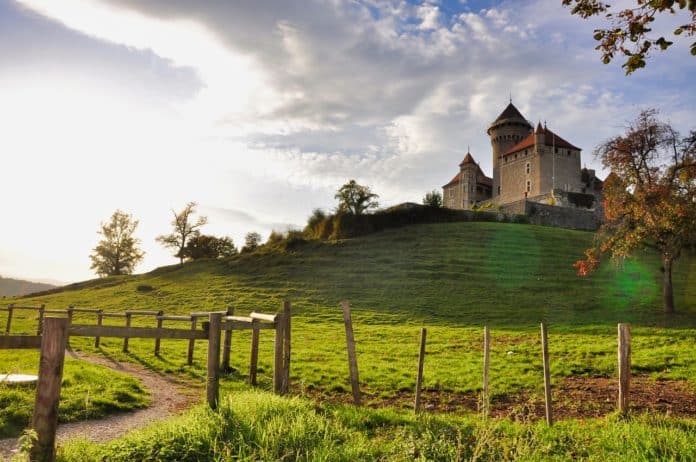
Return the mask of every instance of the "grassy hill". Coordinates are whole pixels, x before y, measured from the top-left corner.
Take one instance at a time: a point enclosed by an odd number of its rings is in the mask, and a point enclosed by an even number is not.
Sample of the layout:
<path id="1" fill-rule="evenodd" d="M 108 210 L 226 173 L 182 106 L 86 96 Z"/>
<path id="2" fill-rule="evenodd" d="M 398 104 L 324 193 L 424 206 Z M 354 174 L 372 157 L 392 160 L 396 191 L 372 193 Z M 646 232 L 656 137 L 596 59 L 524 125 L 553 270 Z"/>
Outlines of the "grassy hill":
<path id="1" fill-rule="evenodd" d="M 616 264 L 606 264 L 590 278 L 578 278 L 572 266 L 592 240 L 590 233 L 526 225 L 491 223 L 451 223 L 410 226 L 334 243 L 312 242 L 289 251 L 268 249 L 222 261 L 204 261 L 160 268 L 148 274 L 91 280 L 22 301 L 54 308 L 70 305 L 118 311 L 129 309 L 158 309 L 177 314 L 234 307 L 239 315 L 253 311 L 276 312 L 285 298 L 293 302 L 292 393 L 336 403 L 349 401 L 345 342 L 339 300 L 351 300 L 362 386 L 369 406 L 411 407 L 420 327 L 429 327 L 425 375 L 425 402 L 429 409 L 463 412 L 474 409 L 481 387 L 482 326 L 487 323 L 492 328 L 491 390 L 494 406 L 521 405 L 530 400 L 538 402 L 542 388 L 538 322 L 549 323 L 552 381 L 557 390 L 566 386 L 567 379 L 587 380 L 579 385 L 589 389 L 616 374 L 616 322 L 630 322 L 633 326 L 633 372 L 660 386 L 668 379 L 685 380 L 687 392 L 692 393 L 696 371 L 696 257 L 685 256 L 678 262 L 673 279 L 678 313 L 670 318 L 662 314 L 658 259 L 648 254 Z M 163 341 L 161 358 L 152 357 L 152 341 L 131 340 L 131 354 L 120 353 L 120 341 L 103 339 L 100 353 L 142 363 L 153 369 L 203 379 L 205 368 L 205 344 L 198 342 L 194 366 L 185 364 L 186 342 Z M 249 333 L 233 334 L 232 373 L 223 377 L 223 391 L 244 389 L 249 357 Z M 572 410 L 568 415 L 602 415 L 613 408 L 613 394 L 586 400 L 559 393 L 557 407 Z M 272 335 L 261 334 L 259 388 L 271 389 Z M 30 332 L 35 324 L 34 314 L 17 314 L 16 327 Z M 91 339 L 71 339 L 74 348 L 94 352 Z M 83 314 L 76 322 L 95 322 Z"/>
<path id="2" fill-rule="evenodd" d="M 338 393 L 347 388 L 343 330 L 338 302 L 345 298 L 352 302 L 360 362 L 372 365 L 361 374 L 367 390 L 376 398 L 388 398 L 412 388 L 420 325 L 431 327 L 426 386 L 457 392 L 477 392 L 480 387 L 480 331 L 485 323 L 493 328 L 492 388 L 494 395 L 538 387 L 537 328 L 539 321 L 549 322 L 555 377 L 579 374 L 607 377 L 614 373 L 615 323 L 628 321 L 634 325 L 634 364 L 646 371 L 666 377 L 691 377 L 694 362 L 691 331 L 696 321 L 696 258 L 684 257 L 678 263 L 674 278 L 678 315 L 666 318 L 661 311 L 658 263 L 654 256 L 644 255 L 619 265 L 607 264 L 591 278 L 577 278 L 572 264 L 593 239 L 589 233 L 526 225 L 487 223 L 453 223 L 411 226 L 335 243 L 310 243 L 291 252 L 271 251 L 242 255 L 227 261 L 210 261 L 164 267 L 144 275 L 100 279 L 78 284 L 67 290 L 27 300 L 22 303 L 44 303 L 48 307 L 83 306 L 119 311 L 127 309 L 161 309 L 170 314 L 222 309 L 233 305 L 241 315 L 253 310 L 275 312 L 284 298 L 292 301 L 294 313 L 293 378 L 305 390 Z M 138 359 L 159 370 L 178 371 L 190 369 L 184 365 L 185 345 L 178 341 L 165 342 L 168 358 L 165 362 L 151 357 L 149 342 L 135 342 Z M 242 332 L 235 337 L 234 365 L 241 375 L 246 372 L 249 340 Z M 262 368 L 270 369 L 271 338 L 262 341 Z M 188 372 L 195 375 L 202 373 L 201 363 Z M 675 343 L 665 344 L 664 338 L 673 338 Z M 202 344 L 197 357 L 205 355 Z"/>

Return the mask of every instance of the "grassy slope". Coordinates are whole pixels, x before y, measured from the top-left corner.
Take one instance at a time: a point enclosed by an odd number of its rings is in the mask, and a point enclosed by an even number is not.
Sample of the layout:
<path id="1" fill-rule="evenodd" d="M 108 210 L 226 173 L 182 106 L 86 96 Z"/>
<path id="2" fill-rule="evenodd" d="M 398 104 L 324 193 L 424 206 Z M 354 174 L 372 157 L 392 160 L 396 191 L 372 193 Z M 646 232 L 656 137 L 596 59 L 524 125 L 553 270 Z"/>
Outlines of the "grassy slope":
<path id="1" fill-rule="evenodd" d="M 481 326 L 486 322 L 493 327 L 492 392 L 496 395 L 524 390 L 538 391 L 541 386 L 537 323 L 545 319 L 550 325 L 553 380 L 570 375 L 612 376 L 615 372 L 615 322 L 634 323 L 634 371 L 665 377 L 695 379 L 696 258 L 682 258 L 674 275 L 678 315 L 668 319 L 661 314 L 657 261 L 651 255 L 625 262 L 621 268 L 608 265 L 590 279 L 577 278 L 571 265 L 591 242 L 592 234 L 526 225 L 486 223 L 454 223 L 412 226 L 333 244 L 312 243 L 290 254 L 274 253 L 243 255 L 230 261 L 212 261 L 162 268 L 146 275 L 90 281 L 79 289 L 25 300 L 21 303 L 45 303 L 48 307 L 87 306 L 117 311 L 128 309 L 162 309 L 171 314 L 236 306 L 238 314 L 253 310 L 276 311 L 284 297 L 293 301 L 293 380 L 297 391 L 345 396 L 348 388 L 339 300 L 352 300 L 362 384 L 372 400 L 379 401 L 414 388 L 419 326 L 429 326 L 425 387 L 450 391 L 475 392 L 480 389 Z M 185 366 L 185 342 L 163 341 L 162 360 L 152 357 L 151 342 L 133 341 L 130 359 L 145 363 L 152 368 L 203 376 L 205 352 L 203 342 L 196 348 L 197 362 L 192 368 Z M 235 332 L 233 364 L 240 373 L 230 375 L 223 386 L 240 388 L 248 359 L 248 334 Z M 260 379 L 262 387 L 270 387 L 271 335 L 262 334 Z M 103 340 L 103 352 L 120 357 L 118 340 Z M 31 331 L 34 322 L 30 315 L 17 321 L 18 328 Z M 90 351 L 89 341 L 74 339 L 73 345 Z M 154 287 L 149 293 L 136 290 L 140 284 Z"/>
<path id="2" fill-rule="evenodd" d="M 628 420 L 612 417 L 587 421 L 563 421 L 550 428 L 541 422 L 495 420 L 484 422 L 475 417 L 465 416 L 414 414 L 390 410 L 375 410 L 345 406 L 318 406 L 299 398 L 283 399 L 266 393 L 243 392 L 222 400 L 219 412 L 211 412 L 202 406 L 168 422 L 104 445 L 77 441 L 59 453 L 58 460 L 63 462 L 116 461 L 201 461 L 264 460 L 309 461 L 548 461 L 585 460 L 604 462 L 671 460 L 695 460 L 696 449 L 692 442 L 696 432 L 695 422 L 681 419 L 645 416 Z"/>

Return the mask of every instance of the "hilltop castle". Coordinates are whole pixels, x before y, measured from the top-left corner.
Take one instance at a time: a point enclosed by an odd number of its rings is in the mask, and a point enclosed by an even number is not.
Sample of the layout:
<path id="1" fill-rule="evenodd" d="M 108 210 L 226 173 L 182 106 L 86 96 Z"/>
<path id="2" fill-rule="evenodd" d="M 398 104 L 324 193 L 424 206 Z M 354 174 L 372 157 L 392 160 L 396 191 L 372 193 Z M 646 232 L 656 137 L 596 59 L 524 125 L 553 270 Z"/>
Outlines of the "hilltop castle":
<path id="1" fill-rule="evenodd" d="M 511 102 L 487 129 L 492 147 L 493 177 L 486 176 L 469 151 L 459 165 L 460 170 L 450 182 L 443 186 L 443 202 L 445 207 L 455 209 L 467 209 L 488 204 L 496 205 L 505 210 L 526 213 L 525 203 L 529 202 L 570 207 L 594 208 L 600 201 L 602 182 L 595 176 L 595 172 L 581 167 L 581 149 L 572 144 L 539 123 L 535 129 Z"/>

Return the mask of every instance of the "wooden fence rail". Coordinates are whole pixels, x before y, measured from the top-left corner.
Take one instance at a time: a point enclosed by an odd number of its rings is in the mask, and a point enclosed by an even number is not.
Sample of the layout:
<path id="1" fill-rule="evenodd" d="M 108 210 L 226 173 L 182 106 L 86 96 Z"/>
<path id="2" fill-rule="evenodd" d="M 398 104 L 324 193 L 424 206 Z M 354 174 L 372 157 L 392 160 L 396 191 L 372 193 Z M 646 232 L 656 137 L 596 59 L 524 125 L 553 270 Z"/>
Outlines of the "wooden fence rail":
<path id="1" fill-rule="evenodd" d="M 53 461 L 55 457 L 55 439 L 57 424 L 57 413 L 65 350 L 70 336 L 94 337 L 97 347 L 101 337 L 123 338 L 125 350 L 129 338 L 155 339 L 155 353 L 159 353 L 160 339 L 208 340 L 206 398 L 211 409 L 218 406 L 221 344 L 221 333 L 229 334 L 232 330 L 251 329 L 257 340 L 252 342 L 252 350 L 256 348 L 256 362 L 258 357 L 258 332 L 263 329 L 275 329 L 276 333 L 273 384 L 274 391 L 280 394 L 287 393 L 289 387 L 290 353 L 290 303 L 285 302 L 281 313 L 277 315 L 253 313 L 253 317 L 235 317 L 232 310 L 206 313 L 208 319 L 197 329 L 197 319 L 204 318 L 204 313 L 195 313 L 189 316 L 167 316 L 161 311 L 147 311 L 129 310 L 123 313 L 106 313 L 99 309 L 89 309 L 69 307 L 65 310 L 47 310 L 43 307 L 21 307 L 12 305 L 2 309 L 8 312 L 8 322 L 5 335 L 0 337 L 0 349 L 41 349 L 41 355 L 37 391 L 32 426 L 37 433 L 37 440 L 32 448 L 30 457 L 32 461 Z M 38 310 L 39 314 L 39 329 L 43 330 L 42 335 L 9 335 L 14 309 Z M 130 319 L 134 316 L 154 316 L 158 327 L 139 327 L 130 325 Z M 97 325 L 72 324 L 74 313 L 89 313 L 97 315 Z M 191 321 L 191 329 L 164 328 L 161 324 L 165 321 Z M 126 317 L 126 326 L 105 326 L 101 323 L 104 317 Z M 46 312 L 65 314 L 64 318 L 43 317 Z M 253 384 L 256 382 L 256 367 L 254 366 Z M 231 347 L 231 342 L 225 343 L 224 348 Z"/>

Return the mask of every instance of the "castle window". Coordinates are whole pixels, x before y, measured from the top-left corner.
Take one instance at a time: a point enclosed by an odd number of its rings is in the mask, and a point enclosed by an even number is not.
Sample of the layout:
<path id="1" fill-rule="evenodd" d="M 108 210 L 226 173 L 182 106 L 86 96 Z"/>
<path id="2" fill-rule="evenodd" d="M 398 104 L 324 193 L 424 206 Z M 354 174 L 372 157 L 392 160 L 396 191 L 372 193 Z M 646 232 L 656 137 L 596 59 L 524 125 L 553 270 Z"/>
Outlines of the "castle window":
<path id="1" fill-rule="evenodd" d="M 516 155 L 515 153 L 514 158 L 517 159 L 517 154 Z"/>
<path id="2" fill-rule="evenodd" d="M 527 180 L 526 185 L 526 191 L 529 192 L 531 191 L 531 181 Z"/>
<path id="3" fill-rule="evenodd" d="M 571 153 L 569 149 L 567 152 L 567 156 L 570 157 L 571 155 Z"/>
<path id="4" fill-rule="evenodd" d="M 559 152 L 559 148 L 556 147 L 555 149 L 555 153 L 558 154 Z"/>
<path id="5" fill-rule="evenodd" d="M 499 196 L 501 192 L 501 188 L 499 185 L 497 189 L 497 193 Z"/>
<path id="6" fill-rule="evenodd" d="M 526 174 L 530 174 L 531 169 L 531 165 L 528 161 L 528 163 L 526 163 Z"/>

